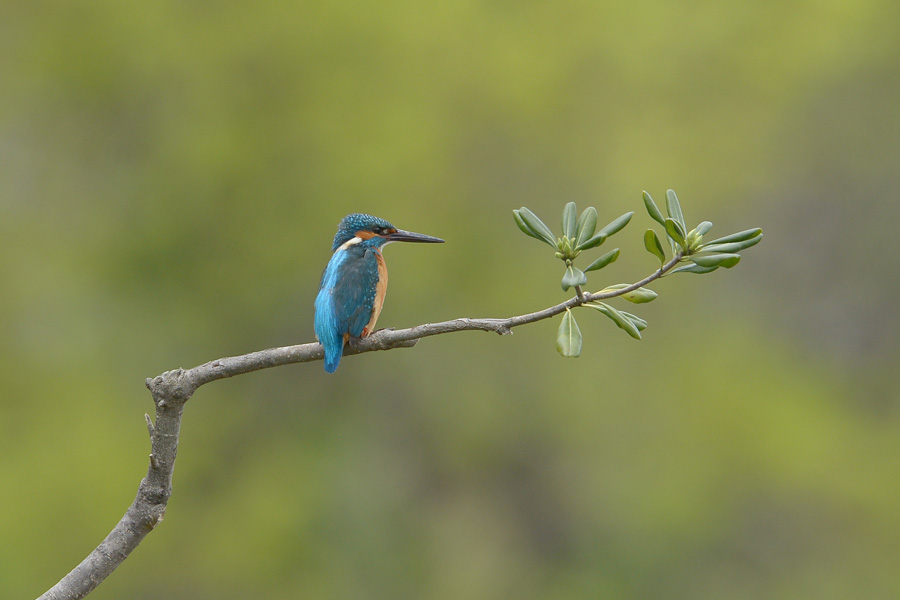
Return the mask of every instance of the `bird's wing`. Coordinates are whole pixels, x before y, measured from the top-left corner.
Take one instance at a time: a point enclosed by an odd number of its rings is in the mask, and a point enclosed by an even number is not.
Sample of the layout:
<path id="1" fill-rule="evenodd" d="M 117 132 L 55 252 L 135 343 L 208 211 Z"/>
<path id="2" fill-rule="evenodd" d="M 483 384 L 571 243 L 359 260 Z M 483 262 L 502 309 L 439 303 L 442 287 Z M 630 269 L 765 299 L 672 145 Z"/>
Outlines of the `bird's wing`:
<path id="1" fill-rule="evenodd" d="M 334 284 L 332 295 L 332 299 L 335 315 L 338 321 L 342 326 L 342 331 L 349 333 L 353 337 L 359 337 L 370 320 L 374 306 L 378 279 L 378 272 L 376 256 L 376 251 L 369 249 L 363 254 L 355 254 L 355 248 L 351 248 L 346 251 L 349 255 L 342 265 L 341 277 Z"/>

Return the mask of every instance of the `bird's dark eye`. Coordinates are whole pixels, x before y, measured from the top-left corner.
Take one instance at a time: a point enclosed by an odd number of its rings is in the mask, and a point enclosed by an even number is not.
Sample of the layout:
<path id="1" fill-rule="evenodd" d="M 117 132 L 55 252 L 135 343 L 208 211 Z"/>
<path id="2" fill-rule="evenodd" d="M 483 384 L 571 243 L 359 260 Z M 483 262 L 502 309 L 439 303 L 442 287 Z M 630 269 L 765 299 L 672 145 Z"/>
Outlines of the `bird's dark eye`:
<path id="1" fill-rule="evenodd" d="M 376 227 L 372 229 L 372 232 L 377 235 L 381 235 L 385 232 L 384 228 L 380 227 Z"/>

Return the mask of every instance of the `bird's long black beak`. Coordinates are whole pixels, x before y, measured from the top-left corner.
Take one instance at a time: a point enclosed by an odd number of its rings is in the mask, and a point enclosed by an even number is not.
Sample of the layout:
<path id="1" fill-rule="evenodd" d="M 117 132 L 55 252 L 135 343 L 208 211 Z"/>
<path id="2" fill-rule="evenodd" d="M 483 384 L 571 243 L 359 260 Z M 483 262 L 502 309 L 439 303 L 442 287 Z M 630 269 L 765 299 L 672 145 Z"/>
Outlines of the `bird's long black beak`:
<path id="1" fill-rule="evenodd" d="M 444 243 L 444 240 L 439 238 L 423 234 L 411 232 L 403 230 L 398 230 L 385 236 L 388 240 L 393 241 L 424 243 Z"/>

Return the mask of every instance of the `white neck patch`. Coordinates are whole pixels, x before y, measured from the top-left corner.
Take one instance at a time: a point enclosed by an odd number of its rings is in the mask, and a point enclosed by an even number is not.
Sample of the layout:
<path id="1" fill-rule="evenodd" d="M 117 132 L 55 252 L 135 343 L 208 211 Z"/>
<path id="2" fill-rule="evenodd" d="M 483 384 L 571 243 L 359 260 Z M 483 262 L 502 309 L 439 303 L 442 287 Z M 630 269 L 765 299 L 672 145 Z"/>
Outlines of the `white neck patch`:
<path id="1" fill-rule="evenodd" d="M 340 246 L 336 251 L 344 250 L 348 248 L 353 245 L 361 243 L 363 239 L 357 236 L 355 236 Z M 384 246 L 394 241 L 395 240 L 386 239 L 380 246 Z"/>
<path id="2" fill-rule="evenodd" d="M 341 245 L 337 250 L 344 250 L 351 246 L 359 243 L 363 241 L 361 237 L 356 236 Z"/>

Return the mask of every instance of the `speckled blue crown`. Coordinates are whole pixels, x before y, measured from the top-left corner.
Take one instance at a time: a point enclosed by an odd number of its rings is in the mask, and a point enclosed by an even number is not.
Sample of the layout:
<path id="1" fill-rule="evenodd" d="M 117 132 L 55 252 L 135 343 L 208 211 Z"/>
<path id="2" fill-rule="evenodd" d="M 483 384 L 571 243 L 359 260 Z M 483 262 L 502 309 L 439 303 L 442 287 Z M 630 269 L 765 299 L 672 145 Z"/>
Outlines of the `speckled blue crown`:
<path id="1" fill-rule="evenodd" d="M 339 224 L 337 232 L 334 238 L 332 251 L 336 250 L 342 245 L 353 238 L 358 231 L 379 227 L 392 230 L 394 226 L 386 220 L 368 214 L 360 213 L 353 213 L 344 217 Z"/>

